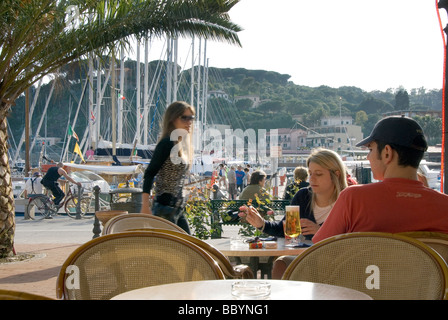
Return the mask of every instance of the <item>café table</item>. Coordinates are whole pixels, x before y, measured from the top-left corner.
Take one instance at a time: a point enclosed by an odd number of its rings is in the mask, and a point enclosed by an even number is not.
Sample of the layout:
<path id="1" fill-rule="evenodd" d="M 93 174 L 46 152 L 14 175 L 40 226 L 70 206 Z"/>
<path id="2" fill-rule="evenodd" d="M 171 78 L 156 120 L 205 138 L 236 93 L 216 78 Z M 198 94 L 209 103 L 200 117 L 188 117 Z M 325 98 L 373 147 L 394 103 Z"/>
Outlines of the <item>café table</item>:
<path id="1" fill-rule="evenodd" d="M 266 274 L 269 280 L 271 277 L 272 266 L 275 259 L 281 256 L 294 255 L 292 256 L 298 255 L 305 251 L 313 243 L 309 240 L 301 241 L 306 245 L 303 247 L 291 247 L 285 246 L 285 238 L 279 238 L 276 240 L 277 246 L 276 248 L 270 248 L 250 249 L 248 243 L 244 242 L 244 239 L 234 240 L 236 239 L 222 238 L 216 239 L 207 239 L 206 242 L 213 246 L 225 255 L 225 256 L 234 258 L 238 264 L 243 263 L 242 257 L 248 257 L 249 259 L 248 265 L 256 275 L 258 270 L 260 270 L 262 279 Z M 267 261 L 260 262 L 261 257 L 267 258 Z"/>
<path id="2" fill-rule="evenodd" d="M 112 300 L 227 300 L 240 300 L 240 299 L 232 294 L 232 283 L 241 280 L 207 280 L 205 281 L 198 281 L 174 283 L 147 287 L 126 292 L 113 297 Z M 247 282 L 252 281 L 270 283 L 270 294 L 259 300 L 373 300 L 367 294 L 348 288 L 325 284 L 300 281 L 282 280 L 243 280 Z M 242 300 L 253 300 L 248 298 Z"/>

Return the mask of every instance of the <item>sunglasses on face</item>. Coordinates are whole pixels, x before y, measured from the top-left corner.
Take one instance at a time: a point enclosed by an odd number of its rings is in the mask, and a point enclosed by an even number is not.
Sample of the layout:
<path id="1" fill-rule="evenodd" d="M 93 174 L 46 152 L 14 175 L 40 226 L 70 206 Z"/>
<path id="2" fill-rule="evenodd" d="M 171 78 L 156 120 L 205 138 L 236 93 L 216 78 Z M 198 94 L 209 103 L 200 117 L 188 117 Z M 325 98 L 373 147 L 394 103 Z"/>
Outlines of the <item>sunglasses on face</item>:
<path id="1" fill-rule="evenodd" d="M 181 120 L 185 122 L 192 121 L 194 121 L 195 117 L 196 116 L 189 116 L 183 115 L 179 117 L 181 118 Z"/>

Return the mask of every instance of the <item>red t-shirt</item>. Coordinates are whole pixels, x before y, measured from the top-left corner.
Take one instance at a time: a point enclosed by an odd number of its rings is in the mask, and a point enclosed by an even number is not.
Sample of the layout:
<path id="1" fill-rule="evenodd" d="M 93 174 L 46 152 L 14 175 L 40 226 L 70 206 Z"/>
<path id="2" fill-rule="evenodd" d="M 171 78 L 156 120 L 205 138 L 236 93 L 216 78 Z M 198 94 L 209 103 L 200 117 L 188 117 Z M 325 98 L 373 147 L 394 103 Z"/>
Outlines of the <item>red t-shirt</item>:
<path id="1" fill-rule="evenodd" d="M 426 187 L 421 182 L 417 181 L 399 178 L 388 178 L 381 182 L 364 185 L 357 185 L 344 189 L 339 196 L 329 216 L 313 238 L 314 243 L 335 235 L 356 232 L 382 232 L 395 233 L 413 231 L 428 231 L 448 233 L 448 196 L 439 192 Z"/>

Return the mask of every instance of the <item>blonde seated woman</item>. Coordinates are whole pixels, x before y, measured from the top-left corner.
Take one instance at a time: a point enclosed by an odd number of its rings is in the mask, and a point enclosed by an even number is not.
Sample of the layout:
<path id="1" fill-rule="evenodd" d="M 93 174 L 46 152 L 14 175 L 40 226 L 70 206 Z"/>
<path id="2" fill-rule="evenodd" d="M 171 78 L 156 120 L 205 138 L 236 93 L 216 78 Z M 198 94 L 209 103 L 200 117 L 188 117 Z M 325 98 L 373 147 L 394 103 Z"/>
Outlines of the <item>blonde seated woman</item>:
<path id="1" fill-rule="evenodd" d="M 333 206 L 341 191 L 347 187 L 346 173 L 344 164 L 338 154 L 333 151 L 325 149 L 315 149 L 308 158 L 306 164 L 308 168 L 309 176 L 309 187 L 302 188 L 296 193 L 291 202 L 291 205 L 300 205 L 300 210 L 302 234 L 308 239 L 312 238 L 328 216 Z M 284 231 L 283 226 L 285 217 L 280 221 L 265 221 L 254 207 L 250 207 L 246 209 L 246 220 L 252 225 L 267 234 L 278 237 L 284 237 Z M 274 263 L 272 273 L 272 279 L 280 279 L 289 264 L 296 256 L 289 256 L 287 257 L 279 257 Z"/>

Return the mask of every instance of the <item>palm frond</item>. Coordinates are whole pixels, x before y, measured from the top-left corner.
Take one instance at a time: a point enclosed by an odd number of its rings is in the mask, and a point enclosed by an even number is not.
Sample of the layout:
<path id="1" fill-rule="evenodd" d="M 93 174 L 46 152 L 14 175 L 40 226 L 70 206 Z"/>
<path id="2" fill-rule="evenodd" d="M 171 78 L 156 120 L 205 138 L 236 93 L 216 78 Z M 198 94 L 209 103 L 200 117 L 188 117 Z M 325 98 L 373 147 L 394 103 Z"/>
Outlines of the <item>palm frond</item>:
<path id="1" fill-rule="evenodd" d="M 173 37 L 189 36 L 194 35 L 200 37 L 241 45 L 237 33 L 243 29 L 229 20 L 228 11 L 237 4 L 239 0 L 81 0 L 1 0 L 0 5 L 0 27 L 2 31 L 0 38 L 0 106 L 8 105 L 31 84 L 60 67 L 90 52 L 96 51 L 101 52 L 132 36 L 139 38 L 146 36 L 159 37 L 167 34 Z M 68 16 L 70 8 L 75 10 L 76 16 Z"/>

